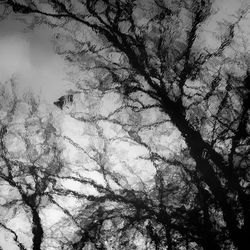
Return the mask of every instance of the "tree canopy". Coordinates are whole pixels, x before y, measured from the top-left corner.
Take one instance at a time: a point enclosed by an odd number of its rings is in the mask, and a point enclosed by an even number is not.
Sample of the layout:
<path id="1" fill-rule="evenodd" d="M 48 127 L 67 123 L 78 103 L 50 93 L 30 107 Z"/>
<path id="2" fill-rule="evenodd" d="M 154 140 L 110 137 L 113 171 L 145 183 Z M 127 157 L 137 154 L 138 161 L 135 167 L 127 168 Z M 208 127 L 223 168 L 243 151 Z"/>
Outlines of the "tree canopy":
<path id="1" fill-rule="evenodd" d="M 21 14 L 23 18 L 29 17 L 30 28 L 45 24 L 55 31 L 54 42 L 56 52 L 64 57 L 69 65 L 74 65 L 76 72 L 69 75 L 77 88 L 55 101 L 55 105 L 69 114 L 72 128 L 78 136 L 73 138 L 69 132 L 61 132 L 51 123 L 46 120 L 46 127 L 38 117 L 36 121 L 44 132 L 42 151 L 31 154 L 36 160 L 31 160 L 29 140 L 19 134 L 24 141 L 24 153 L 27 157 L 15 156 L 10 153 L 11 147 L 8 143 L 8 136 L 14 133 L 8 126 L 16 106 L 6 111 L 6 122 L 1 122 L 1 181 L 14 188 L 19 194 L 22 205 L 33 217 L 32 244 L 33 249 L 207 249 L 245 249 L 250 229 L 249 124 L 250 83 L 249 60 L 249 39 L 246 29 L 248 14 L 248 6 L 243 4 L 227 19 L 217 22 L 216 5 L 220 1 L 202 0 L 169 1 L 159 0 L 94 0 L 70 1 L 56 0 L 34 1 L 1 1 L 7 13 L 13 12 Z M 41 215 L 42 197 L 46 197 L 48 206 L 54 204 L 65 214 L 45 235 Z M 0 220 L 0 226 L 11 234 L 19 249 L 29 248 L 17 238 L 19 233 Z M 77 206 L 71 207 L 61 202 L 69 197 L 75 200 Z M 33 186 L 27 182 L 26 171 L 34 182 Z M 72 231 L 61 232 L 61 227 L 70 227 Z M 63 141 L 65 149 L 59 149 L 58 141 Z M 50 144 L 52 133 L 57 143 Z M 38 158 L 47 162 L 37 164 Z M 17 105 L 14 97 L 10 103 Z M 28 125 L 23 131 L 29 131 Z M 33 190 L 30 195 L 28 187 Z M 68 157 L 62 154 L 68 152 Z"/>

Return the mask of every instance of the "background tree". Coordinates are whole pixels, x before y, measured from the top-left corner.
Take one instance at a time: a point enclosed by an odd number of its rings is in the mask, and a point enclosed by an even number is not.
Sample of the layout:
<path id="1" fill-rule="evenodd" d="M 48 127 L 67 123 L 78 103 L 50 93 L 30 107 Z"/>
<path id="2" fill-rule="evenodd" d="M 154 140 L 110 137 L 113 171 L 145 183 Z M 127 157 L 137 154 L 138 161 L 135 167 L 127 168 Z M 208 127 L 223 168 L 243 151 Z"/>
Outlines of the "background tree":
<path id="1" fill-rule="evenodd" d="M 155 187 L 158 199 L 157 205 L 150 205 L 153 198 L 144 198 L 142 191 L 138 192 L 131 188 L 113 191 L 107 184 L 99 186 L 96 182 L 86 181 L 103 195 L 99 196 L 82 196 L 99 204 L 108 201 L 113 201 L 124 204 L 132 205 L 133 209 L 142 211 L 146 214 L 142 225 L 152 241 L 154 248 L 165 247 L 169 249 L 192 248 L 194 243 L 206 249 L 245 249 L 250 223 L 249 180 L 249 76 L 247 46 L 244 30 L 241 34 L 242 23 L 248 14 L 248 8 L 241 8 L 229 21 L 221 24 L 223 31 L 216 48 L 209 48 L 203 40 L 207 23 L 213 19 L 214 2 L 208 0 L 202 1 L 115 1 L 66 1 L 50 0 L 46 4 L 33 1 L 20 2 L 10 0 L 5 2 L 6 8 L 11 8 L 15 12 L 35 15 L 35 22 L 45 22 L 59 31 L 55 39 L 58 43 L 57 52 L 65 56 L 70 63 L 78 65 L 81 72 L 93 78 L 91 81 L 77 82 L 78 91 L 91 93 L 90 101 L 96 93 L 104 95 L 111 92 L 118 93 L 122 100 L 122 106 L 114 112 L 107 115 L 94 117 L 88 112 L 71 112 L 72 117 L 82 122 L 106 120 L 122 126 L 132 140 L 149 151 L 149 159 L 153 165 L 163 163 L 163 170 L 157 166 L 155 176 Z M 124 109 L 136 115 L 145 110 L 158 110 L 178 130 L 181 136 L 178 154 L 161 156 L 159 147 L 153 145 L 142 136 L 139 115 L 132 116 L 120 111 Z M 167 196 L 168 185 L 163 181 L 163 174 L 169 161 L 180 167 L 183 173 L 181 183 L 185 183 L 182 194 L 189 190 L 193 191 L 189 198 L 189 203 L 171 193 L 178 204 L 170 210 L 171 202 L 165 205 L 163 201 Z M 90 153 L 96 152 L 94 159 L 98 165 L 99 171 L 103 171 L 102 162 L 105 158 L 95 147 Z M 75 249 L 81 249 L 84 245 L 78 244 Z M 82 177 L 77 181 L 87 183 Z M 133 230 L 139 227 L 133 224 Z M 96 248 L 107 244 L 101 243 Z M 152 193 L 148 190 L 146 197 Z M 93 107 L 89 101 L 89 109 Z M 106 178 L 106 170 L 102 174 Z M 98 221 L 103 221 L 103 215 Z M 123 179 L 119 175 L 119 182 Z M 81 239 L 85 239 L 85 232 Z M 59 189 L 58 192 L 67 192 Z M 128 208 L 124 211 L 132 211 Z M 127 162 L 124 167 L 128 168 Z M 164 121 L 160 120 L 158 125 Z"/>
<path id="2" fill-rule="evenodd" d="M 44 237 L 44 226 L 40 215 L 41 210 L 49 204 L 50 200 L 48 195 L 50 191 L 56 183 L 54 176 L 62 170 L 63 164 L 61 156 L 62 148 L 60 149 L 56 132 L 58 132 L 54 126 L 52 115 L 48 115 L 42 112 L 40 105 L 31 93 L 26 94 L 22 98 L 17 92 L 17 85 L 13 78 L 11 81 L 1 85 L 1 115 L 0 146 L 1 152 L 0 157 L 1 171 L 0 175 L 1 195 L 1 220 L 0 228 L 11 234 L 19 249 L 27 249 L 32 246 L 32 249 L 41 249 Z M 8 225 L 12 219 L 18 218 L 21 215 L 26 218 L 22 229 L 21 236 L 22 240 L 19 240 L 20 236 L 20 232 Z M 32 242 L 26 242 L 23 233 L 31 234 Z"/>

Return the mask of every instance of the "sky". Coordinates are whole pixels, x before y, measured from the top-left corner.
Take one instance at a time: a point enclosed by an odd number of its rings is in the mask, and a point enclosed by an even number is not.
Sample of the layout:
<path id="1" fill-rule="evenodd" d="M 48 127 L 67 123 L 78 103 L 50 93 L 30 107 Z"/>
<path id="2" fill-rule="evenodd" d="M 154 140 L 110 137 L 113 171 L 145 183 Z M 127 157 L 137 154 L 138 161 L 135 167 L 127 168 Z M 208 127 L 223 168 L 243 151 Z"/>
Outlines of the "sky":
<path id="1" fill-rule="evenodd" d="M 43 100 L 47 102 L 52 103 L 66 92 L 66 90 L 72 87 L 72 83 L 67 80 L 67 70 L 68 66 L 62 57 L 55 54 L 51 40 L 53 32 L 44 26 L 35 27 L 35 30 L 26 30 L 26 24 L 17 19 L 21 16 L 16 15 L 12 15 L 0 22 L 0 82 L 8 81 L 13 76 L 23 91 L 29 88 Z M 221 0 L 215 1 L 214 8 L 214 13 L 215 15 L 209 23 L 208 30 L 214 30 L 218 19 L 230 19 L 232 14 L 245 2 L 245 3 L 249 2 L 245 0 L 234 1 L 236 0 Z M 217 46 L 216 39 L 212 38 L 210 31 L 205 39 L 209 46 Z"/>
<path id="2" fill-rule="evenodd" d="M 21 96 L 27 91 L 31 90 L 32 93 L 39 98 L 42 103 L 46 103 L 52 108 L 53 102 L 66 93 L 66 91 L 72 87 L 72 83 L 67 80 L 67 70 L 68 66 L 65 62 L 63 58 L 55 54 L 51 40 L 53 33 L 52 31 L 45 27 L 38 27 L 34 30 L 27 30 L 25 24 L 11 16 L 11 17 L 0 21 L 0 85 L 13 78 L 18 87 L 18 94 Z M 20 240 L 27 243 L 27 235 L 25 235 L 30 229 L 30 224 L 21 212 L 14 219 L 10 220 L 8 225 L 13 229 L 18 231 Z M 0 246 L 7 250 L 17 250 L 16 245 L 13 241 L 12 235 L 7 233 L 3 230 L 0 230 Z M 53 223 L 63 216 L 58 209 L 50 206 L 44 210 L 42 216 L 46 216 L 46 222 Z M 10 217 L 11 209 L 6 216 Z M 54 107 L 55 111 L 58 108 Z"/>
<path id="3" fill-rule="evenodd" d="M 72 83 L 67 78 L 67 74 L 68 66 L 62 57 L 55 54 L 51 40 L 53 32 L 45 27 L 36 27 L 35 30 L 27 30 L 25 24 L 19 20 L 15 20 L 12 15 L 8 18 L 0 21 L 0 84 L 14 78 L 19 87 L 20 95 L 30 89 L 45 102 L 51 104 L 61 96 L 65 94 L 68 89 L 72 88 Z M 219 19 L 225 19 L 239 7 L 241 1 L 233 0 L 219 0 L 216 5 L 217 10 L 216 17 Z M 83 137 L 79 137 L 79 131 L 82 130 L 82 124 L 78 125 L 71 119 L 66 119 L 63 124 L 64 131 L 67 131 L 66 135 L 83 145 L 84 145 Z M 103 111 L 108 112 L 107 104 L 109 100 L 114 101 L 114 98 L 108 98 L 104 104 L 100 105 L 103 109 Z M 216 45 L 215 40 L 209 35 L 206 39 L 207 43 Z M 47 208 L 46 215 L 51 214 L 51 218 L 56 219 L 55 213 L 47 211 L 50 209 L 53 210 L 53 208 Z M 209 29 L 212 30 L 215 24 L 209 23 Z M 12 221 L 16 225 L 24 225 L 17 221 Z M 121 145 L 117 146 L 122 152 Z M 73 156 L 73 152 L 68 152 Z M 12 249 L 8 245 L 8 250 Z M 115 108 L 110 105 L 109 107 Z M 125 145 L 124 147 L 130 147 Z M 6 241 L 6 239 L 1 239 Z"/>
<path id="4" fill-rule="evenodd" d="M 67 78 L 66 70 L 67 66 L 63 58 L 55 54 L 51 40 L 53 34 L 47 27 L 39 27 L 32 31 L 27 31 L 24 24 L 19 20 L 15 20 L 12 16 L 10 18 L 0 21 L 0 82 L 3 83 L 13 77 L 20 88 L 20 93 L 29 89 L 30 89 L 43 100 L 46 102 L 51 103 L 64 94 L 71 84 L 66 78 Z"/>

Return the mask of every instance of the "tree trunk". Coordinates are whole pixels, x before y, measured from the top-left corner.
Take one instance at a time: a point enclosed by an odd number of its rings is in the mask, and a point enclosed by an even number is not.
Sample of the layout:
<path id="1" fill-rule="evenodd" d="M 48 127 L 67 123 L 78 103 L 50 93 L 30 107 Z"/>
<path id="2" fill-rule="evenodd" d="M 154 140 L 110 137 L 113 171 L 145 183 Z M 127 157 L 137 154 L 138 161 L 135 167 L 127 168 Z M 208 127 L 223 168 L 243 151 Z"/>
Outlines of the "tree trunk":
<path id="1" fill-rule="evenodd" d="M 35 208 L 31 208 L 32 214 L 32 220 L 33 224 L 32 224 L 33 242 L 33 250 L 40 250 L 43 238 L 43 230 L 41 220 L 38 212 Z"/>

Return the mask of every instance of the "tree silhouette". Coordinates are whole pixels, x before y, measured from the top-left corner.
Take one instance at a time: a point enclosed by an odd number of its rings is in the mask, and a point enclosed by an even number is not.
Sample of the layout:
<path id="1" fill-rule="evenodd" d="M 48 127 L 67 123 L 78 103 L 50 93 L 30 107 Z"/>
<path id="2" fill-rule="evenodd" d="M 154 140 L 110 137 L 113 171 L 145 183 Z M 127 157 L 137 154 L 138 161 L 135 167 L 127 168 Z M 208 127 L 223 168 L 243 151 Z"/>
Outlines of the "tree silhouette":
<path id="1" fill-rule="evenodd" d="M 31 231 L 32 235 L 32 249 L 40 249 L 44 239 L 44 227 L 41 218 L 41 209 L 49 204 L 49 192 L 56 183 L 54 176 L 60 172 L 63 167 L 62 159 L 60 155 L 62 150 L 59 147 L 52 116 L 44 117 L 39 109 L 39 104 L 32 95 L 28 92 L 24 98 L 19 98 L 16 92 L 14 79 L 11 85 L 6 84 L 1 87 L 1 105 L 3 105 L 0 132 L 0 162 L 1 166 L 0 181 L 2 188 L 1 198 L 4 200 L 1 203 L 1 218 L 0 227 L 9 233 L 13 235 L 16 246 L 23 250 L 27 248 L 27 243 L 19 240 L 18 231 L 12 229 L 8 226 L 8 222 L 19 214 L 24 213 L 24 217 L 26 216 L 30 218 Z M 22 118 L 20 121 L 20 114 L 22 114 Z M 30 228 L 28 224 L 26 229 Z"/>
<path id="2" fill-rule="evenodd" d="M 230 22 L 221 24 L 223 31 L 216 49 L 208 48 L 202 38 L 206 23 L 212 18 L 213 2 L 209 0 L 181 1 L 172 2 L 153 0 L 149 1 L 129 0 L 66 1 L 52 0 L 46 1 L 47 5 L 33 1 L 21 2 L 10 0 L 4 3 L 6 7 L 20 13 L 46 17 L 43 21 L 52 27 L 59 27 L 65 30 L 57 36 L 58 47 L 56 51 L 84 72 L 92 71 L 99 82 L 99 86 L 90 83 L 90 90 L 113 91 L 123 98 L 124 108 L 138 114 L 146 110 L 159 111 L 180 133 L 187 147 L 172 157 L 166 157 L 150 146 L 140 134 L 140 123 L 133 117 L 124 124 L 110 115 L 105 119 L 121 125 L 129 134 L 130 139 L 148 149 L 150 162 L 156 164 L 155 189 L 152 193 L 123 188 L 119 192 L 115 192 L 108 186 L 103 186 L 84 179 L 74 179 L 80 182 L 89 183 L 100 192 L 101 196 L 86 196 L 87 200 L 99 204 L 110 202 L 125 204 L 126 210 L 132 213 L 119 214 L 123 230 L 131 235 L 133 230 L 151 239 L 154 248 L 181 249 L 189 249 L 201 247 L 205 249 L 244 249 L 248 242 L 248 234 L 250 227 L 249 158 L 249 100 L 250 96 L 248 55 L 244 49 L 247 45 L 240 42 L 239 35 L 242 20 L 246 17 L 248 9 L 241 9 L 232 17 Z M 178 167 L 181 177 L 178 187 L 168 186 L 163 179 L 164 167 L 170 163 Z M 111 177 L 119 185 L 121 177 L 107 172 L 102 166 L 101 161 L 97 162 L 97 155 L 106 155 L 97 151 L 95 160 L 100 168 L 105 170 L 102 175 Z M 73 46 L 69 49 L 59 42 L 64 37 L 68 37 Z M 84 230 L 82 241 L 87 238 L 95 243 L 106 234 L 101 232 L 98 240 L 94 241 Z M 94 248 L 105 249 L 104 240 Z M 87 121 L 87 118 L 71 115 L 80 121 Z M 75 249 L 79 249 L 85 245 L 76 243 Z M 51 23 L 51 18 L 57 19 L 58 24 Z M 163 170 L 158 168 L 159 163 L 164 163 Z M 84 37 L 77 35 L 76 31 L 83 32 Z M 84 87 L 78 82 L 78 88 L 84 91 Z M 102 117 L 97 117 L 95 121 L 106 120 Z M 117 214 L 118 207 L 111 212 Z M 105 219 L 103 215 L 99 222 Z"/>

